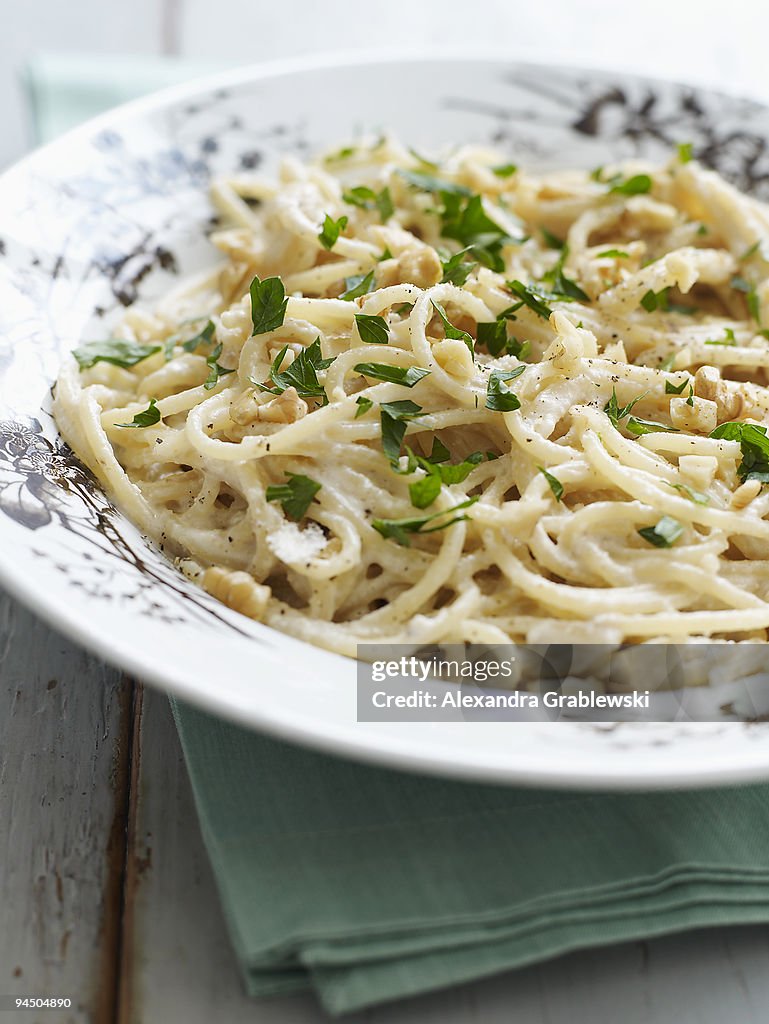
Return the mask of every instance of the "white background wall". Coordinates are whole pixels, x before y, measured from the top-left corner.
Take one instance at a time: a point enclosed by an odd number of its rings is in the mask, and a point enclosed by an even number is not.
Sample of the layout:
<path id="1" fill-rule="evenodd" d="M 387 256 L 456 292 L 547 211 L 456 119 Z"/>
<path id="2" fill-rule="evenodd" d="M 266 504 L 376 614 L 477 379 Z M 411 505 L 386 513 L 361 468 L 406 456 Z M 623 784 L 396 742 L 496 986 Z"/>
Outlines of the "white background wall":
<path id="1" fill-rule="evenodd" d="M 769 100 L 769 3 L 762 0 L 452 0 L 157 0 L 0 0 L 0 167 L 21 154 L 29 144 L 28 116 L 19 74 L 30 56 L 40 51 L 79 53 L 86 64 L 90 54 L 160 54 L 241 64 L 318 51 L 393 47 L 410 50 L 491 45 L 515 56 L 618 67 L 707 84 Z"/>

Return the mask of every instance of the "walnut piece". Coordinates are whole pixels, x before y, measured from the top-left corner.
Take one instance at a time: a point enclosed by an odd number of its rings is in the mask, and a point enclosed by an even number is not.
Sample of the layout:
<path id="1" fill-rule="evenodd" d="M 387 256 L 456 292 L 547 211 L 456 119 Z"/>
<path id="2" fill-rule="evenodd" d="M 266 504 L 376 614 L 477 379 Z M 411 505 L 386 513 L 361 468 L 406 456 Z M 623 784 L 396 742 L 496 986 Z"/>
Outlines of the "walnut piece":
<path id="1" fill-rule="evenodd" d="M 294 387 L 288 387 L 283 393 L 266 403 L 259 403 L 257 392 L 248 391 L 232 404 L 230 410 L 230 417 L 233 422 L 242 426 L 248 426 L 258 422 L 267 422 L 287 424 L 296 422 L 307 414 L 308 408 L 307 404 L 298 394 Z"/>
<path id="2" fill-rule="evenodd" d="M 202 584 L 205 590 L 228 607 L 253 619 L 262 621 L 271 593 L 270 587 L 258 583 L 246 572 L 228 570 L 215 566 L 207 569 L 203 575 Z"/>

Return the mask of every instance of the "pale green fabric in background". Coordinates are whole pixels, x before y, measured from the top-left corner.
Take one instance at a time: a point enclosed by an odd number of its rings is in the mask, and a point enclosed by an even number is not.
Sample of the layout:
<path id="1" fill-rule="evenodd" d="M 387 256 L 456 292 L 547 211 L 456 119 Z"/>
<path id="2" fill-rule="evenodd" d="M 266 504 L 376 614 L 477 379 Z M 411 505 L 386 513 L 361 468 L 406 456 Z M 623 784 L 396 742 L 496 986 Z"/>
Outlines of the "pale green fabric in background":
<path id="1" fill-rule="evenodd" d="M 248 988 L 255 996 L 312 986 L 330 1012 L 342 1012 L 553 957 L 567 950 L 594 947 L 706 925 L 769 921 L 769 786 L 753 786 L 730 790 L 631 795 L 514 790 L 430 779 L 354 764 L 297 748 L 245 731 L 175 702 L 174 711 L 192 781 L 200 819 L 236 952 Z M 127 60 L 48 56 L 33 61 L 25 76 L 39 142 L 116 103 L 222 66 L 147 58 Z"/>

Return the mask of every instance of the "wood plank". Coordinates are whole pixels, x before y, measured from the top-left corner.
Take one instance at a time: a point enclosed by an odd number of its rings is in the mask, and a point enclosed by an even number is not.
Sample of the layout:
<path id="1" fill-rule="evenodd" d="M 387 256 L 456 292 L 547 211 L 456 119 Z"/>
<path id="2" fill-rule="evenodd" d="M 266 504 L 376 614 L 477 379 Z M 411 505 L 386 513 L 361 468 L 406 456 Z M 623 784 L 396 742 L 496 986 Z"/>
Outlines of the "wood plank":
<path id="1" fill-rule="evenodd" d="M 72 1014 L 46 1014 L 46 1020 L 87 1021 L 99 1024 L 112 1020 L 116 995 L 117 944 L 120 932 L 128 785 L 128 751 L 132 717 L 130 681 L 54 632 L 6 595 L 0 595 L 0 904 L 0 993 L 6 995 L 59 996 L 73 999 Z M 29 1012 L 19 1019 L 33 1024 Z"/>
<path id="2" fill-rule="evenodd" d="M 122 1024 L 144 1024 L 181 1019 L 187 1024 L 206 1024 L 219 1019 L 231 1024 L 320 1024 L 328 1019 L 309 995 L 256 1002 L 243 994 L 196 818 L 189 782 L 166 697 L 146 690 L 141 727 L 139 785 L 132 855 L 128 865 L 131 949 L 127 956 Z M 676 1021 L 680 1024 L 764 1023 L 769 1002 L 769 927 L 716 929 L 568 955 L 551 962 L 345 1018 L 346 1024 L 507 1024 L 512 1020 L 540 1024 L 616 1024 L 620 1007 L 623 1024 Z"/>

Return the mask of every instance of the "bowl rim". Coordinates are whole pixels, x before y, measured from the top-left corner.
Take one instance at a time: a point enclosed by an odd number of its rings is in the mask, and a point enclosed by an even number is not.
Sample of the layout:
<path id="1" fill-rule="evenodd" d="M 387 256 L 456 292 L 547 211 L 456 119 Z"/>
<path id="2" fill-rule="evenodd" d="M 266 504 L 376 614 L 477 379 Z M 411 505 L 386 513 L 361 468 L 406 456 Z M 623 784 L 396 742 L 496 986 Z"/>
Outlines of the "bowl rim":
<path id="1" fill-rule="evenodd" d="M 417 749 L 401 738 L 380 733 L 373 747 L 370 735 L 355 734 L 346 722 L 314 732 L 310 723 L 275 714 L 272 709 L 250 707 L 248 711 L 189 684 L 166 665 L 161 672 L 125 643 L 115 648 L 114 639 L 89 630 L 75 609 L 61 603 L 57 596 L 35 586 L 35 581 L 18 570 L 9 558 L 0 560 L 0 584 L 47 624 L 120 670 L 155 685 L 210 712 L 249 727 L 263 729 L 281 738 L 338 756 L 403 771 L 430 774 L 482 783 L 576 789 L 625 790 L 672 789 L 740 784 L 769 778 L 769 746 L 746 745 L 742 759 L 734 763 L 688 769 L 678 764 L 671 776 L 672 767 L 647 760 L 630 771 L 613 768 L 610 777 L 601 770 L 600 751 L 586 759 L 577 776 L 567 775 L 560 759 L 535 767 L 510 761 L 494 764 L 465 756 L 457 761 Z M 299 73 L 399 64 L 420 65 L 451 62 L 505 64 L 511 67 L 590 73 L 599 76 L 617 74 L 629 79 L 686 87 L 686 82 L 605 65 L 598 67 L 590 63 L 549 61 L 511 53 L 509 49 L 483 47 L 457 48 L 353 50 L 282 58 L 201 75 L 123 103 L 90 119 L 29 152 L 0 173 L 0 192 L 13 177 L 25 174 L 60 149 L 81 144 L 97 132 L 196 96 Z M 712 95 L 750 102 L 769 110 L 769 104 L 757 98 L 711 88 L 705 83 L 691 82 L 688 86 Z M 724 723 L 727 727 L 746 728 L 742 723 Z M 690 723 L 693 728 L 709 723 Z M 274 630 L 279 641 L 284 635 Z"/>

